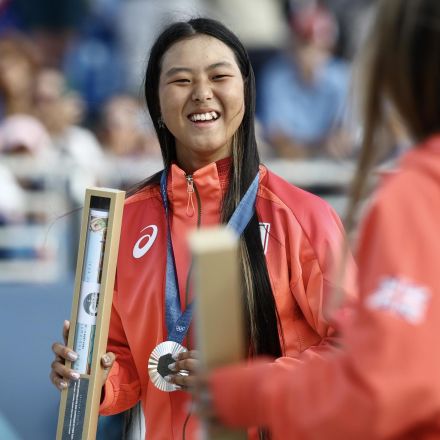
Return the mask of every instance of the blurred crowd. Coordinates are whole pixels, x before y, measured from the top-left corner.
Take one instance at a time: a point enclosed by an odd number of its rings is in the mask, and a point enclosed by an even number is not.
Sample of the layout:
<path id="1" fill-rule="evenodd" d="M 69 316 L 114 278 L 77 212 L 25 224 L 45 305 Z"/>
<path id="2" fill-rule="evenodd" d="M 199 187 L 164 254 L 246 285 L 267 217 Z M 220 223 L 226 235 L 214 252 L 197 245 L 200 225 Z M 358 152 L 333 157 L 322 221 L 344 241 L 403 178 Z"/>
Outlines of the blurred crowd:
<path id="1" fill-rule="evenodd" d="M 150 43 L 163 25 L 179 17 L 208 16 L 219 19 L 235 31 L 248 48 L 257 79 L 257 108 L 259 145 L 263 161 L 275 158 L 296 159 L 353 159 L 356 154 L 356 127 L 350 107 L 351 64 L 367 24 L 372 0 L 136 0 L 0 0 L 0 184 L 3 189 L 0 195 L 0 223 L 23 221 L 26 201 L 23 195 L 23 184 L 8 165 L 12 157 L 43 164 L 50 170 L 61 170 L 75 175 L 68 187 L 69 197 L 81 203 L 85 186 L 96 185 L 127 187 L 139 180 L 139 173 L 130 176 L 132 167 L 151 161 L 160 167 L 160 151 L 142 96 L 142 77 Z M 125 164 L 122 170 L 116 171 L 118 165 Z"/>

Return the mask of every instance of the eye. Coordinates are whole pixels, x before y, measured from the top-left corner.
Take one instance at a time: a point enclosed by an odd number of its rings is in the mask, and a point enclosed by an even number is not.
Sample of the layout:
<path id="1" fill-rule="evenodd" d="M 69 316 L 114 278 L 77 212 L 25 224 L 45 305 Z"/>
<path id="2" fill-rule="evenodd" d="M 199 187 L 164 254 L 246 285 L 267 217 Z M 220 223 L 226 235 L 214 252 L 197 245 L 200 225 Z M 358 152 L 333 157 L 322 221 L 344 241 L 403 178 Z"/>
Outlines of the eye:
<path id="1" fill-rule="evenodd" d="M 231 75 L 225 74 L 218 74 L 213 76 L 213 80 L 220 80 L 231 77 Z"/>
<path id="2" fill-rule="evenodd" d="M 190 80 L 187 78 L 180 78 L 173 80 L 169 83 L 181 84 L 185 84 L 190 83 Z"/>

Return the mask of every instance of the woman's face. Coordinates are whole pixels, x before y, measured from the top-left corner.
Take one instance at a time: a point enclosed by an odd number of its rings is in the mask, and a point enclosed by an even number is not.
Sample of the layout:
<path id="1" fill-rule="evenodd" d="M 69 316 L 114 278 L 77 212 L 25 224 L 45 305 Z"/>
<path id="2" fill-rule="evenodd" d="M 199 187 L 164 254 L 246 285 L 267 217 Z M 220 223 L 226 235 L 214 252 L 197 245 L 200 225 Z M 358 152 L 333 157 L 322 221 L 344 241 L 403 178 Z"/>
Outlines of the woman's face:
<path id="1" fill-rule="evenodd" d="M 176 153 L 179 164 L 186 172 L 191 172 L 207 164 L 231 155 L 232 138 L 242 121 L 245 109 L 243 79 L 232 50 L 218 39 L 205 35 L 196 36 L 177 42 L 164 54 L 159 84 L 159 98 L 163 122 L 176 139 Z"/>

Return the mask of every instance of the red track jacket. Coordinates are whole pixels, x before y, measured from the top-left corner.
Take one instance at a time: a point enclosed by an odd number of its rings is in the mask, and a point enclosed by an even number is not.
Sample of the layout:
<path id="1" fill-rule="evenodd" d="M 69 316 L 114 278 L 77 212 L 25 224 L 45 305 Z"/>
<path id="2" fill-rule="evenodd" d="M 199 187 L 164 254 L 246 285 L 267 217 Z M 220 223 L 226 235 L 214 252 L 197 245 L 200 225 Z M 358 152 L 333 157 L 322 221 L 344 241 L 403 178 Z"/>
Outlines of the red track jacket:
<path id="1" fill-rule="evenodd" d="M 145 415 L 148 440 L 162 440 L 181 439 L 184 421 L 188 413 L 190 398 L 186 392 L 165 393 L 155 388 L 149 380 L 147 366 L 149 355 L 156 345 L 167 339 L 164 311 L 164 298 L 166 255 L 166 222 L 158 186 L 146 188 L 127 200 L 124 213 L 116 283 L 109 337 L 108 350 L 116 353 L 117 358 L 105 386 L 105 396 L 101 406 L 101 414 L 107 415 L 123 411 L 134 405 L 140 398 Z M 260 182 L 256 204 L 269 273 L 284 335 L 286 356 L 278 361 L 283 365 L 306 350 L 310 357 L 328 349 L 326 343 L 334 332 L 323 314 L 323 302 L 332 289 L 331 268 L 336 258 L 343 234 L 339 218 L 325 201 L 293 186 L 261 167 Z M 170 202 L 172 239 L 182 306 L 185 302 L 185 286 L 190 258 L 186 239 L 189 231 L 197 227 L 197 199 L 191 200 L 184 171 L 173 164 L 168 183 L 168 194 Z M 193 178 L 200 195 L 201 226 L 218 224 L 220 220 L 220 204 L 226 188 L 230 158 L 194 171 Z M 197 421 L 191 415 L 186 431 L 186 439 L 197 439 Z M 353 293 L 352 278 L 347 280 L 346 289 Z M 349 274 L 354 275 L 354 265 L 349 262 Z"/>

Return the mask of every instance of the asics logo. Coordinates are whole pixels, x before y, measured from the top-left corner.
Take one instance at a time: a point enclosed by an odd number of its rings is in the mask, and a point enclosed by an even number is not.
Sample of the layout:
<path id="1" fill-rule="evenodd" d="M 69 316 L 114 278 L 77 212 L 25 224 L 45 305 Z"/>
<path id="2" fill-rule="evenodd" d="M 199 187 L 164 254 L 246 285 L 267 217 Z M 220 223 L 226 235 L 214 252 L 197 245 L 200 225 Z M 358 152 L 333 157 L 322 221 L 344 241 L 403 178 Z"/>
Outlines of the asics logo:
<path id="1" fill-rule="evenodd" d="M 158 229 L 156 225 L 150 225 L 140 230 L 141 233 L 145 231 L 150 229 L 152 233 L 145 234 L 141 236 L 134 246 L 133 251 L 133 257 L 137 259 L 141 258 L 147 253 L 154 243 L 157 236 Z"/>

